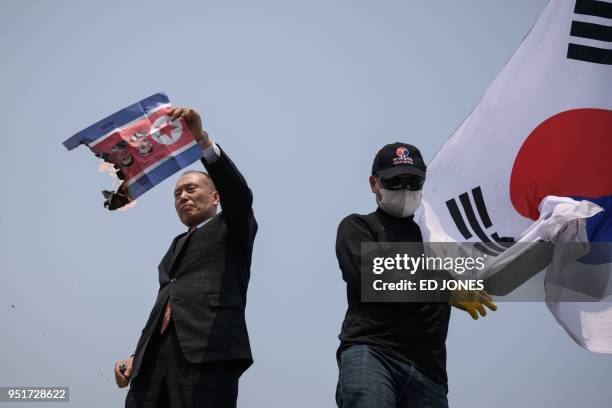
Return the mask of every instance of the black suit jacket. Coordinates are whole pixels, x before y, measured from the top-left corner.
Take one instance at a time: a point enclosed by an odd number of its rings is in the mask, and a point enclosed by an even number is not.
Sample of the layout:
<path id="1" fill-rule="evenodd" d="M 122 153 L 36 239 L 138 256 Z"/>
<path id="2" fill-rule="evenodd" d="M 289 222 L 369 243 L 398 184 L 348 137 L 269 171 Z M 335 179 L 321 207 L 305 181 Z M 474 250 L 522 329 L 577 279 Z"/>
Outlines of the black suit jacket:
<path id="1" fill-rule="evenodd" d="M 132 381 L 138 376 L 149 340 L 159 328 L 160 317 L 168 300 L 172 305 L 172 317 L 181 349 L 186 360 L 193 364 L 217 361 L 231 361 L 239 364 L 243 371 L 253 363 L 245 319 L 245 307 L 253 244 L 257 229 L 252 207 L 252 194 L 244 178 L 226 154 L 221 150 L 221 156 L 211 165 L 202 160 L 220 195 L 222 211 L 193 232 L 180 234 L 174 240 L 158 267 L 160 287 L 157 298 L 136 348 L 133 364 Z"/>

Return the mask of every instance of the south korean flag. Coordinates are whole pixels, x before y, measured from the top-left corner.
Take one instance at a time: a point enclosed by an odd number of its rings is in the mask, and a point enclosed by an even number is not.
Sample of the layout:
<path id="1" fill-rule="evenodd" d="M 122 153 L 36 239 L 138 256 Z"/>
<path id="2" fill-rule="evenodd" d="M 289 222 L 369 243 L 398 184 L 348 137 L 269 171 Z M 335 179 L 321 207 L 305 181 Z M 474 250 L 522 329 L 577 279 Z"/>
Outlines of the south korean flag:
<path id="1" fill-rule="evenodd" d="M 480 251 L 492 259 L 502 256 L 518 241 L 543 240 L 562 241 L 567 238 L 592 245 L 612 242 L 612 1 L 580 0 L 551 0 L 536 23 L 474 109 L 429 164 L 423 199 L 423 214 L 419 222 L 425 239 L 431 242 L 478 242 Z M 546 300 L 553 291 L 565 291 L 547 305 L 558 321 L 575 341 L 588 350 L 612 353 L 612 284 L 610 277 L 612 256 L 605 254 L 577 256 L 573 266 L 589 273 L 578 276 L 561 289 L 545 284 Z M 568 294 L 580 295 L 581 302 L 563 302 Z M 543 279 L 546 284 L 555 271 L 548 266 Z M 570 224 L 575 226 L 569 236 L 565 227 Z"/>

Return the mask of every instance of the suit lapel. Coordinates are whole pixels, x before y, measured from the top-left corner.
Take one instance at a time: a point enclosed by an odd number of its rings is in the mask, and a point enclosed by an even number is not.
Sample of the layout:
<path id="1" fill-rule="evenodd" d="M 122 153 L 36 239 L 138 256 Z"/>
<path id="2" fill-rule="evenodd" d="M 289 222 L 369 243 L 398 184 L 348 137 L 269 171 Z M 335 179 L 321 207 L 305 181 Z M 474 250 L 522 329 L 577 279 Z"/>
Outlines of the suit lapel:
<path id="1" fill-rule="evenodd" d="M 168 250 L 158 266 L 159 280 L 160 286 L 161 286 L 169 281 L 168 267 L 170 262 L 171 256 L 171 246 Z"/>
<path id="2" fill-rule="evenodd" d="M 203 227 L 203 224 L 198 228 L 194 229 L 182 234 L 178 235 L 173 242 L 169 250 L 162 260 L 160 267 L 160 274 L 162 274 L 161 268 L 162 266 L 164 270 L 164 274 L 169 280 L 169 276 L 177 260 L 180 256 L 190 236 L 196 231 Z M 206 225 L 215 221 L 220 215 L 220 213 L 214 216 L 207 222 L 204 224 Z M 160 279 L 161 282 L 161 276 Z"/>
<path id="3" fill-rule="evenodd" d="M 169 277 L 169 273 L 174 253 L 176 248 L 177 242 L 185 233 L 176 236 L 172 241 L 170 246 L 160 262 L 159 266 L 158 266 L 160 286 L 168 282 L 170 278 Z"/>
<path id="4" fill-rule="evenodd" d="M 169 274 L 172 270 L 176 261 L 179 257 L 185 246 L 189 238 L 193 233 L 196 230 L 191 230 L 193 231 L 189 231 L 179 238 L 176 244 L 175 250 L 173 251 L 172 258 L 170 264 L 168 268 L 168 270 Z"/>

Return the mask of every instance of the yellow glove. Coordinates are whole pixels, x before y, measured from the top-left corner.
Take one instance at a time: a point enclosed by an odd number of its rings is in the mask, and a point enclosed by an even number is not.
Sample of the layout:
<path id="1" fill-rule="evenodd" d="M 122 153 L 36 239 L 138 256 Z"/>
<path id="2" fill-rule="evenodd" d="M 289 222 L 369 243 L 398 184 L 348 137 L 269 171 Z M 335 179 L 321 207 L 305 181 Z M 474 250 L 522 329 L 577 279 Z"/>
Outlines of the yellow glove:
<path id="1" fill-rule="evenodd" d="M 452 292 L 449 304 L 470 314 L 475 321 L 479 318 L 479 313 L 483 318 L 487 314 L 484 306 L 493 311 L 497 311 L 497 307 L 490 296 L 484 290 L 480 291 L 467 291 L 460 290 Z"/>

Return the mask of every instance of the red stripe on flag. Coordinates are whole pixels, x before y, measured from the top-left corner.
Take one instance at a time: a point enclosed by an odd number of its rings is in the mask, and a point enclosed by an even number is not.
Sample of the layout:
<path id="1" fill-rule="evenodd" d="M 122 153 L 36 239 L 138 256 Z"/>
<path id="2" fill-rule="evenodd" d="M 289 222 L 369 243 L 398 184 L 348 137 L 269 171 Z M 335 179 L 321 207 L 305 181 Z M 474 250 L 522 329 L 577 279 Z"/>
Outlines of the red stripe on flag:
<path id="1" fill-rule="evenodd" d="M 180 120 L 171 122 L 168 114 L 171 108 L 163 108 L 147 117 L 144 117 L 125 128 L 119 129 L 90 150 L 101 155 L 105 160 L 117 165 L 125 175 L 125 181 L 130 179 L 161 160 L 165 159 L 172 153 L 195 140 L 188 127 L 182 118 Z"/>

